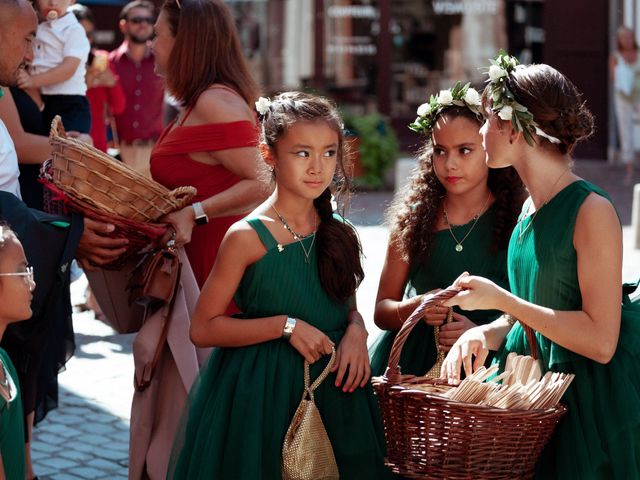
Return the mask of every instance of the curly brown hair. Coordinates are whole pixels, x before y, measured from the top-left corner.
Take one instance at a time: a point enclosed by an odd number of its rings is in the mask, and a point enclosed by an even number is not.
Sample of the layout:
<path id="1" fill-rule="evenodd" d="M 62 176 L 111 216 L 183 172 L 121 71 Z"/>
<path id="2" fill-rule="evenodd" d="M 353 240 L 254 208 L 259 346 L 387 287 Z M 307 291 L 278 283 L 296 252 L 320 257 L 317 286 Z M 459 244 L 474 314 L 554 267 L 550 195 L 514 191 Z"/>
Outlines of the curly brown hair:
<path id="1" fill-rule="evenodd" d="M 391 239 L 399 249 L 404 260 L 410 263 L 426 261 L 431 252 L 438 218 L 441 214 L 443 202 L 447 191 L 437 178 L 433 165 L 433 148 L 431 132 L 427 132 L 425 143 L 418 153 L 418 164 L 409 182 L 394 200 L 386 213 L 387 222 L 391 227 Z M 506 248 L 526 195 L 524 186 L 515 169 L 510 167 L 501 169 L 489 169 L 487 184 L 495 198 L 496 218 L 493 233 L 492 251 L 498 251 Z M 450 118 L 465 117 L 481 126 L 483 119 L 466 108 L 455 106 L 442 111 L 440 116 L 446 116 Z"/>

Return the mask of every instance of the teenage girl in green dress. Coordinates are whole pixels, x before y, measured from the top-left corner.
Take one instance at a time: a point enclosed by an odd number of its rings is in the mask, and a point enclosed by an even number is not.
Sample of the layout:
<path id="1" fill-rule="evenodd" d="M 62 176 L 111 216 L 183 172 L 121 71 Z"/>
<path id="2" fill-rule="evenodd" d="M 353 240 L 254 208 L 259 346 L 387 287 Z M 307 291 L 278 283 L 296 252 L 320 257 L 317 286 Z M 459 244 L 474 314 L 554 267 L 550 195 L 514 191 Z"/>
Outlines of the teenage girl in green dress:
<path id="1" fill-rule="evenodd" d="M 428 103 L 418 108 L 419 118 L 409 127 L 425 136 L 425 143 L 420 153 L 418 167 L 407 188 L 395 201 L 387 213 L 391 226 L 391 234 L 376 300 L 375 319 L 377 325 L 384 330 L 370 350 L 373 375 L 382 375 L 386 368 L 393 341 L 403 322 L 418 305 L 426 292 L 447 287 L 465 270 L 487 277 L 507 288 L 506 251 L 508 239 L 524 199 L 524 189 L 514 169 L 488 170 L 479 130 L 482 124 L 480 95 L 472 88 L 458 84 L 451 89 L 442 91 Z M 490 322 L 500 314 L 494 310 L 468 312 L 455 308 L 451 323 L 442 325 L 447 315 L 447 308 L 437 307 L 424 313 L 424 322 L 416 326 L 404 346 L 400 361 L 402 372 L 406 374 L 424 375 L 434 364 L 438 355 L 434 339 L 434 326 L 440 325 L 439 348 L 446 352 L 463 332 L 474 326 Z"/>
<path id="2" fill-rule="evenodd" d="M 24 480 L 26 475 L 25 464 L 24 431 L 23 411 L 17 374 L 8 354 L 0 347 L 0 478 L 10 480 Z M 31 306 L 32 292 L 35 287 L 33 272 L 27 263 L 22 246 L 12 230 L 5 225 L 0 225 L 0 339 L 8 324 L 28 319 L 32 316 Z"/>
<path id="3" fill-rule="evenodd" d="M 446 303 L 471 310 L 495 308 L 511 316 L 465 332 L 451 349 L 443 367 L 443 375 L 451 379 L 458 378 L 461 367 L 468 373 L 483 363 L 489 349 L 498 351 L 495 358 L 503 365 L 509 351 L 528 355 L 529 349 L 522 324 L 536 331 L 537 348 L 543 370 L 574 373 L 576 377 L 562 399 L 569 409 L 538 461 L 536 475 L 539 479 L 621 479 L 640 478 L 640 306 L 623 300 L 621 284 L 622 242 L 621 226 L 613 205 L 604 191 L 571 173 L 571 154 L 576 144 L 593 131 L 593 119 L 575 86 L 562 74 L 548 65 L 517 65 L 517 60 L 501 52 L 489 70 L 490 82 L 484 94 L 487 119 L 481 131 L 487 152 L 487 164 L 492 168 L 515 167 L 530 193 L 509 244 L 508 267 L 511 293 L 485 278 L 464 275 L 455 282 L 465 290 Z"/>
<path id="4" fill-rule="evenodd" d="M 336 177 L 344 181 L 342 123 L 334 105 L 322 98 L 294 92 L 280 94 L 272 101 L 263 98 L 255 104 L 262 116 L 261 154 L 277 185 L 273 194 L 245 219 L 233 225 L 224 238 L 214 267 L 204 286 L 192 321 L 191 338 L 197 346 L 217 346 L 191 392 L 185 426 L 177 437 L 169 473 L 171 479 L 279 479 L 284 436 L 302 396 L 304 359 L 311 364 L 311 378 L 317 377 L 327 363 L 333 346 L 338 354 L 333 372 L 314 393 L 315 400 L 332 445 L 341 479 L 380 479 L 390 475 L 383 463 L 384 443 L 377 405 L 369 382 L 370 370 L 366 346 L 367 333 L 354 301 L 355 289 L 363 278 L 358 238 L 352 226 L 332 211 L 331 190 Z M 230 317 L 224 313 L 232 298 L 243 313 L 240 317 Z"/>

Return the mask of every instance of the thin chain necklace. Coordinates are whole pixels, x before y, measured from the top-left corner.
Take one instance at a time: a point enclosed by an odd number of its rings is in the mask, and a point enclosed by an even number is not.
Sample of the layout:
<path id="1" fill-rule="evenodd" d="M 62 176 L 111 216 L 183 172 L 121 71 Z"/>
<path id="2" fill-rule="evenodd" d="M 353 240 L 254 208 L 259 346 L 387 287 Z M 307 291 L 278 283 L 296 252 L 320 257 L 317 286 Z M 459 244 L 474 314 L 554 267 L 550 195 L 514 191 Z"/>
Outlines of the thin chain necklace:
<path id="1" fill-rule="evenodd" d="M 538 213 L 551 199 L 554 191 L 559 182 L 563 177 L 570 169 L 565 169 L 560 175 L 554 183 L 550 190 L 549 194 L 544 202 L 536 210 L 531 217 L 531 219 L 524 229 L 523 229 L 522 225 L 525 219 L 528 218 L 528 215 L 523 215 L 518 223 L 519 228 L 518 239 L 518 243 L 521 244 L 523 236 L 532 224 L 536 217 Z"/>
<path id="2" fill-rule="evenodd" d="M 305 236 L 300 235 L 295 232 L 290 226 L 286 220 L 278 211 L 274 205 L 271 205 L 274 211 L 283 225 L 283 228 L 287 230 L 300 245 L 303 251 L 305 259 L 305 263 L 308 264 L 310 263 L 310 256 L 315 240 L 315 235 L 317 227 L 317 217 L 314 217 L 314 230 L 309 234 Z M 312 241 L 308 250 L 305 247 L 302 240 L 313 235 Z M 279 252 L 282 252 L 284 248 L 280 243 L 277 246 Z"/>
<path id="3" fill-rule="evenodd" d="M 456 252 L 463 252 L 463 243 L 471 233 L 478 222 L 482 214 L 485 210 L 491 197 L 491 192 L 490 192 L 483 206 L 479 212 L 473 217 L 473 223 L 467 232 L 462 239 L 458 240 L 458 239 L 453 232 L 452 225 L 449 221 L 448 215 L 443 201 L 444 219 L 450 233 L 456 244 L 455 248 Z"/>

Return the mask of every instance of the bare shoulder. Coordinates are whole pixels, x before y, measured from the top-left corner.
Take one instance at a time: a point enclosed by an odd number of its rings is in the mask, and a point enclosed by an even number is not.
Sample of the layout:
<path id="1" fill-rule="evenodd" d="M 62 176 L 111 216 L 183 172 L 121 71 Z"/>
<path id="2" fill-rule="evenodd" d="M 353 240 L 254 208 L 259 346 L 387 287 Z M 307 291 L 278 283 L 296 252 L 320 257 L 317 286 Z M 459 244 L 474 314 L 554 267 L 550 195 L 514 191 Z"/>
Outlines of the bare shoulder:
<path id="1" fill-rule="evenodd" d="M 614 206 L 608 199 L 596 193 L 590 193 L 579 208 L 575 227 L 574 240 L 579 243 L 581 242 L 596 243 L 600 242 L 607 244 L 613 241 L 617 243 L 621 237 L 621 226 L 620 221 Z"/>
<path id="2" fill-rule="evenodd" d="M 232 225 L 226 233 L 220 248 L 220 255 L 228 255 L 236 261 L 246 266 L 254 263 L 264 255 L 265 249 L 255 229 L 245 220 L 240 220 Z"/>
<path id="3" fill-rule="evenodd" d="M 226 123 L 240 121 L 246 121 L 255 122 L 255 118 L 253 112 L 243 98 L 225 88 L 209 88 L 200 95 L 194 107 L 192 115 L 195 116 L 204 123 Z"/>

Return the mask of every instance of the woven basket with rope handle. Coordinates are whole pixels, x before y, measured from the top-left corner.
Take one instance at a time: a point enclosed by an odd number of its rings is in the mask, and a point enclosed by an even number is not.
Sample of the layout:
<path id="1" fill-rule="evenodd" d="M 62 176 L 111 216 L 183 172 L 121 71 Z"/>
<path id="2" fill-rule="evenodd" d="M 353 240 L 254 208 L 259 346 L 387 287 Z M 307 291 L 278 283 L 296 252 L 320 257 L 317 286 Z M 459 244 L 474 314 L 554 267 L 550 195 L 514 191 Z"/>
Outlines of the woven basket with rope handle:
<path id="1" fill-rule="evenodd" d="M 138 222 L 154 222 L 164 215 L 182 208 L 190 203 L 196 193 L 196 189 L 192 187 L 181 187 L 170 191 L 163 186 L 133 170 L 121 162 L 95 148 L 76 139 L 67 137 L 60 116 L 56 116 L 52 122 L 50 133 L 50 142 L 52 146 L 51 182 L 75 201 L 111 216 L 121 217 Z"/>
<path id="2" fill-rule="evenodd" d="M 460 288 L 450 287 L 431 295 L 427 295 L 405 322 L 395 339 L 384 376 L 372 378 L 382 415 L 387 451 L 386 463 L 393 472 L 408 478 L 435 479 L 449 478 L 464 479 L 482 478 L 491 480 L 524 479 L 533 478 L 536 461 L 566 409 L 563 405 L 541 410 L 525 410 L 505 409 L 456 401 L 438 394 L 450 388 L 444 380 L 402 374 L 399 365 L 400 356 L 405 342 L 415 325 L 422 321 L 423 313 L 427 308 L 439 305 L 459 292 Z M 529 341 L 535 340 L 534 335 L 526 335 Z M 530 345 L 532 353 L 536 351 L 535 343 Z"/>

